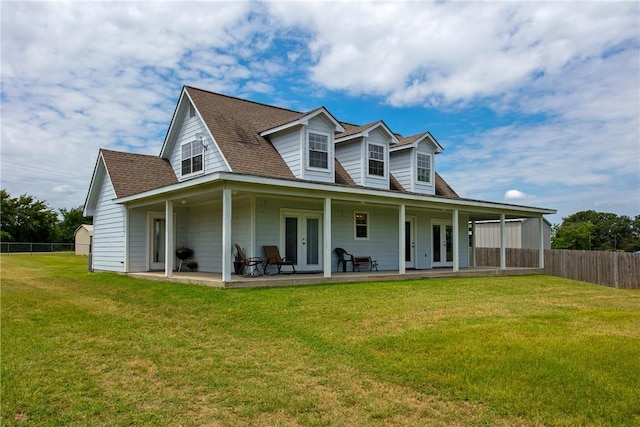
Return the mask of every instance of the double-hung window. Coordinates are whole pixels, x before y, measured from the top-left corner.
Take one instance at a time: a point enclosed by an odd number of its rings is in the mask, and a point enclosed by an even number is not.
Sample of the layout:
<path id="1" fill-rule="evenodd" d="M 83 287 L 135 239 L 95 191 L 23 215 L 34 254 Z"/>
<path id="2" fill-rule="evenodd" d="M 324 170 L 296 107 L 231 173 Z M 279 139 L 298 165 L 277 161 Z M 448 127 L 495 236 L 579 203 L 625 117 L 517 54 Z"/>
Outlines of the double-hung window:
<path id="1" fill-rule="evenodd" d="M 385 157 L 384 152 L 384 146 L 375 144 L 368 144 L 368 167 L 369 175 L 384 176 L 384 161 Z"/>
<path id="2" fill-rule="evenodd" d="M 181 164 L 182 176 L 198 173 L 203 171 L 203 147 L 200 141 L 196 140 L 181 146 Z"/>
<path id="3" fill-rule="evenodd" d="M 428 154 L 417 153 L 417 180 L 420 182 L 431 183 L 432 168 L 431 161 L 431 156 Z"/>
<path id="4" fill-rule="evenodd" d="M 308 133 L 309 151 L 309 167 L 328 169 L 328 136 L 326 135 L 314 133 Z"/>
<path id="5" fill-rule="evenodd" d="M 355 227 L 354 234 L 355 239 L 368 239 L 368 212 L 355 212 L 354 223 Z"/>

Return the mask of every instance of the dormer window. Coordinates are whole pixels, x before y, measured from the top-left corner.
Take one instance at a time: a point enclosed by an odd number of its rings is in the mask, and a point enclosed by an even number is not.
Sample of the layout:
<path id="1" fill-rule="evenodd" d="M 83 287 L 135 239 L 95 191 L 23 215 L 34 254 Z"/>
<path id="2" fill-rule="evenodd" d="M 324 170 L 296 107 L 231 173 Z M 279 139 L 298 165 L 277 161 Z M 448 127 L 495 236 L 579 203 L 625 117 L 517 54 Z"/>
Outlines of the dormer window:
<path id="1" fill-rule="evenodd" d="M 308 133 L 309 159 L 309 167 L 328 169 L 328 136 L 323 134 L 313 133 Z"/>
<path id="2" fill-rule="evenodd" d="M 431 155 L 421 153 L 417 153 L 417 181 L 431 184 L 432 166 Z"/>
<path id="3" fill-rule="evenodd" d="M 384 146 L 375 144 L 368 144 L 368 169 L 369 175 L 384 176 L 384 161 L 385 157 L 384 152 Z"/>
<path id="4" fill-rule="evenodd" d="M 196 140 L 182 145 L 181 153 L 182 177 L 204 171 L 203 170 L 203 147 L 200 141 Z"/>

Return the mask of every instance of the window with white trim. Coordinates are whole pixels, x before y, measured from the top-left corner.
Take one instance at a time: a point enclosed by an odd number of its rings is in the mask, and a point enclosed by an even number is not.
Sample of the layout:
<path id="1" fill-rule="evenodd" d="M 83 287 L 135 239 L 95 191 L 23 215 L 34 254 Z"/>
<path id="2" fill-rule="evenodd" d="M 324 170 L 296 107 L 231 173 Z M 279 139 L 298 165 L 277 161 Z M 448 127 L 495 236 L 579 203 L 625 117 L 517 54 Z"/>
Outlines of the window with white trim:
<path id="1" fill-rule="evenodd" d="M 384 161 L 385 157 L 384 152 L 384 146 L 375 144 L 368 144 L 368 169 L 369 175 L 384 176 Z"/>
<path id="2" fill-rule="evenodd" d="M 328 169 L 328 136 L 323 134 L 311 133 L 311 131 L 308 135 L 309 157 L 309 167 Z"/>
<path id="3" fill-rule="evenodd" d="M 200 141 L 196 140 L 182 145 L 181 150 L 181 166 L 182 176 L 194 174 L 203 171 L 203 147 Z"/>
<path id="4" fill-rule="evenodd" d="M 431 155 L 421 153 L 417 153 L 417 180 L 421 182 L 427 183 L 431 183 L 432 168 Z"/>
<path id="5" fill-rule="evenodd" d="M 368 239 L 368 212 L 354 212 L 354 239 Z"/>

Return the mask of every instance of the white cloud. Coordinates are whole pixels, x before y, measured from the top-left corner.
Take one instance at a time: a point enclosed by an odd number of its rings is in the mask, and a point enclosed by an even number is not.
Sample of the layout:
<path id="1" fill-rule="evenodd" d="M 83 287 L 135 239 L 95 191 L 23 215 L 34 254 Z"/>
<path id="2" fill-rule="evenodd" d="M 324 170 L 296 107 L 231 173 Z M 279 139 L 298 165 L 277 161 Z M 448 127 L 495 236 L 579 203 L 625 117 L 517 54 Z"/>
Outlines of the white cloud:
<path id="1" fill-rule="evenodd" d="M 54 199 L 55 207 L 71 207 L 83 203 L 99 147 L 158 154 L 183 83 L 239 96 L 262 96 L 281 105 L 302 110 L 313 108 L 318 96 L 348 93 L 382 105 L 377 111 L 402 112 L 405 106 L 432 106 L 447 112 L 467 112 L 471 107 L 493 110 L 498 125 L 480 119 L 435 137 L 446 147 L 436 160 L 438 170 L 462 196 L 501 201 L 507 189 L 517 189 L 543 206 L 556 207 L 565 215 L 594 206 L 615 206 L 627 215 L 640 213 L 640 60 L 638 39 L 640 5 L 636 2 L 541 3 L 537 2 L 274 2 L 158 3 L 136 2 L 5 2 L 2 6 L 2 186 L 12 193 L 31 193 L 42 199 Z"/>
<path id="2" fill-rule="evenodd" d="M 512 200 L 525 199 L 529 198 L 531 196 L 529 196 L 523 192 L 515 189 L 511 189 L 511 190 L 506 191 L 504 195 L 504 199 L 508 200 Z"/>

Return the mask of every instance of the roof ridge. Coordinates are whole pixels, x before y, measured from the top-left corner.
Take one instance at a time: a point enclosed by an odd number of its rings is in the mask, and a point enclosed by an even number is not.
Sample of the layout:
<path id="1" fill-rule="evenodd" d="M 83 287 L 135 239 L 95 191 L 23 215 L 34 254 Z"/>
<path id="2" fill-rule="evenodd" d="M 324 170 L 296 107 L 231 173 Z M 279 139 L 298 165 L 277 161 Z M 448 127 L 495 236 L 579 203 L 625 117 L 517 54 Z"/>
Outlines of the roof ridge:
<path id="1" fill-rule="evenodd" d="M 303 112 L 287 108 L 256 101 L 250 99 L 240 98 L 240 97 L 207 90 L 199 88 L 193 86 L 185 85 L 185 88 L 191 89 L 206 93 L 223 97 L 230 99 L 258 105 L 263 107 L 267 107 L 285 111 L 288 112 L 300 114 L 306 114 L 310 112 L 314 111 L 320 108 L 326 108 L 322 106 L 314 108 L 308 112 Z"/>
<path id="2" fill-rule="evenodd" d="M 161 156 L 150 154 L 136 153 L 134 152 L 122 151 L 104 148 L 100 148 L 99 151 L 104 152 L 110 152 L 114 153 L 131 155 L 142 156 L 155 157 L 159 157 Z"/>

